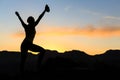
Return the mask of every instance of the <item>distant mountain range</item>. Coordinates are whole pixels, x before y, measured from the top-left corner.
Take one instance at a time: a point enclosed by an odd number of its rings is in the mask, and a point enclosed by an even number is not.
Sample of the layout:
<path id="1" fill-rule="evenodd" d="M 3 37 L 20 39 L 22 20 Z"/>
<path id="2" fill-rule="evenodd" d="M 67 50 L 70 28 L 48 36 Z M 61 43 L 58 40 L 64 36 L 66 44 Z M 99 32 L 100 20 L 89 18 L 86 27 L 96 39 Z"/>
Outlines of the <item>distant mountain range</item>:
<path id="1" fill-rule="evenodd" d="M 63 53 L 59 53 L 58 51 L 46 50 L 46 52 L 43 60 L 42 65 L 43 66 L 42 71 L 58 71 L 56 72 L 63 71 L 71 71 L 69 70 L 78 71 L 88 71 L 105 70 L 120 70 L 120 50 L 107 50 L 105 53 L 97 55 L 91 56 L 93 55 L 89 55 L 84 52 L 79 50 L 75 50 L 67 51 Z M 4 74 L 13 75 L 19 74 L 20 56 L 20 52 L 4 51 L 0 51 L 0 74 Z M 25 67 L 26 71 L 36 72 L 37 71 L 37 67 L 36 67 L 38 56 L 30 53 L 28 53 L 28 56 Z"/>

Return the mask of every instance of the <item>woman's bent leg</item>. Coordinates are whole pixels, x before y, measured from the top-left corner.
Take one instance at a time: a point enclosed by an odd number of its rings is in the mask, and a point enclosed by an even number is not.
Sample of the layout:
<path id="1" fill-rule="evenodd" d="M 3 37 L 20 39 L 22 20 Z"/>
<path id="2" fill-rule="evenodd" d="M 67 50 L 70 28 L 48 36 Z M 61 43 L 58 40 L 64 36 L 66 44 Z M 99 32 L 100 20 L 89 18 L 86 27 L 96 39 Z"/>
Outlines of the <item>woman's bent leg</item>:
<path id="1" fill-rule="evenodd" d="M 32 46 L 31 44 L 30 50 L 36 52 L 41 52 L 38 54 L 38 58 L 37 65 L 38 69 L 40 69 L 42 66 L 42 61 L 44 57 L 45 51 L 45 49 L 37 45 L 33 44 Z"/>

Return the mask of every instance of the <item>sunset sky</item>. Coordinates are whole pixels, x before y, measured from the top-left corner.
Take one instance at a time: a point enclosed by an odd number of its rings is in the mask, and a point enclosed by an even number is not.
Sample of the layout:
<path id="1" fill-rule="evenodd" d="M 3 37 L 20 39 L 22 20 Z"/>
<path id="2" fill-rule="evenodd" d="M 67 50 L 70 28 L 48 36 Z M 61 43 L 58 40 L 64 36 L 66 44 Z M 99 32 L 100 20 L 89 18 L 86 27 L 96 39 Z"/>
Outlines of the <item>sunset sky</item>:
<path id="1" fill-rule="evenodd" d="M 120 49 L 120 0 L 0 0 L 0 47 L 0 51 L 4 50 L 13 51 L 20 51 L 20 45 L 25 36 L 23 27 L 15 14 L 15 11 L 18 11 L 23 20 L 27 23 L 26 19 L 30 16 L 36 17 L 34 18 L 37 19 L 44 9 L 45 5 L 48 4 L 51 10 L 49 13 L 46 13 L 37 26 L 36 29 L 37 32 L 34 41 L 34 43 L 43 47 L 46 49 L 55 50 L 62 52 L 72 50 L 80 50 L 85 52 L 88 54 L 92 55 L 104 53 L 106 50 L 111 49 Z"/>

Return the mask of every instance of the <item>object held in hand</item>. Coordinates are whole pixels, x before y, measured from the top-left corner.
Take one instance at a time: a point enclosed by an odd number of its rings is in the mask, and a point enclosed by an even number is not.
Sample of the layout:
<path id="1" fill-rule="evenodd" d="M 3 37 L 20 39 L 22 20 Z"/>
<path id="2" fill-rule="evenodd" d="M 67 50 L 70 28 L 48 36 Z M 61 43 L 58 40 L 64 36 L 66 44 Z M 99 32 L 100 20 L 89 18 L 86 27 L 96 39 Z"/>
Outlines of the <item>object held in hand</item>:
<path id="1" fill-rule="evenodd" d="M 16 11 L 15 14 L 18 15 L 20 14 Z"/>
<path id="2" fill-rule="evenodd" d="M 48 5 L 45 6 L 45 11 L 50 12 L 50 9 Z"/>

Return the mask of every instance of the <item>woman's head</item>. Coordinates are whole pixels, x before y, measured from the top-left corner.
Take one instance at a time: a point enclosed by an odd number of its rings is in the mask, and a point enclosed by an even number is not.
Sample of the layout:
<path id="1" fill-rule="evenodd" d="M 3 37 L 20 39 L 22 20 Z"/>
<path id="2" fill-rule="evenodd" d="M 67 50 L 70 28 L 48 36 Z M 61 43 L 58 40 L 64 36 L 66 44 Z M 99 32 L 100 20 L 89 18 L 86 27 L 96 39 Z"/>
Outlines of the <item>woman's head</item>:
<path id="1" fill-rule="evenodd" d="M 33 24 L 35 21 L 34 17 L 30 16 L 31 17 L 28 17 L 27 21 L 29 24 Z"/>

